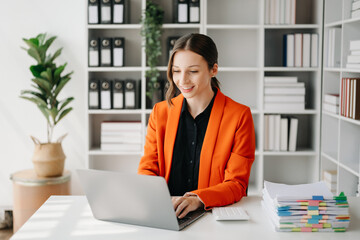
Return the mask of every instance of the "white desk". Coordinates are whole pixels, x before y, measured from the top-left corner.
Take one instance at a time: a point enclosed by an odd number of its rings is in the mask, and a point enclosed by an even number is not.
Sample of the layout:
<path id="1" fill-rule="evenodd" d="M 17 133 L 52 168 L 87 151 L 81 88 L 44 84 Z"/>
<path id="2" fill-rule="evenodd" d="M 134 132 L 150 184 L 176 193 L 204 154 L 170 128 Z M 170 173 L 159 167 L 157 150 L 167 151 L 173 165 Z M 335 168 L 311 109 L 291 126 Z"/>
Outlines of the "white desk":
<path id="1" fill-rule="evenodd" d="M 244 239 L 248 240 L 257 239 L 302 239 L 322 239 L 326 240 L 333 239 L 339 239 L 343 240 L 348 239 L 360 239 L 360 198 L 349 198 L 351 216 L 350 227 L 346 233 L 280 233 L 273 230 L 271 223 L 263 211 L 260 204 L 261 198 L 253 196 L 244 198 L 236 204 L 242 206 L 248 213 L 251 219 L 248 221 L 234 221 L 220 222 L 215 220 L 210 212 L 197 221 L 180 232 L 124 224 L 101 221 L 94 219 L 85 196 L 51 196 L 30 219 L 20 229 L 13 237 L 12 240 L 37 239 L 39 240 L 44 239 L 74 239 L 78 240 L 83 239 L 89 240 L 98 239 L 104 240 L 109 239 L 152 239 L 161 240 L 186 239 L 227 240 Z"/>

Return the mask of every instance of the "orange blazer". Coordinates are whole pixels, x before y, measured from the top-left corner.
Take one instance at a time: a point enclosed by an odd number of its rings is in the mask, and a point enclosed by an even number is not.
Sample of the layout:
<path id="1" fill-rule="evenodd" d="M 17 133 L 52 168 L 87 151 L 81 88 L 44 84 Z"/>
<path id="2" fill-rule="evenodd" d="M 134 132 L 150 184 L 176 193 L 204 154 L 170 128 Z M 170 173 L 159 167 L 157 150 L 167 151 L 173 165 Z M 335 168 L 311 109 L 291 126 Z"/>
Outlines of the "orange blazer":
<path id="1" fill-rule="evenodd" d="M 239 201 L 242 197 L 246 195 L 251 168 L 255 155 L 255 132 L 250 108 L 244 105 L 238 103 L 226 96 L 218 90 L 213 106 L 204 139 L 200 156 L 200 160 L 198 184 L 198 189 L 192 192 L 199 196 L 207 209 L 214 207 L 227 205 Z M 144 150 L 144 156 L 141 158 L 138 170 L 138 174 L 163 176 L 168 182 L 169 178 L 175 140 L 184 96 L 182 94 L 172 99 L 174 105 L 169 107 L 166 101 L 161 102 L 155 105 L 149 119 L 146 140 Z"/>

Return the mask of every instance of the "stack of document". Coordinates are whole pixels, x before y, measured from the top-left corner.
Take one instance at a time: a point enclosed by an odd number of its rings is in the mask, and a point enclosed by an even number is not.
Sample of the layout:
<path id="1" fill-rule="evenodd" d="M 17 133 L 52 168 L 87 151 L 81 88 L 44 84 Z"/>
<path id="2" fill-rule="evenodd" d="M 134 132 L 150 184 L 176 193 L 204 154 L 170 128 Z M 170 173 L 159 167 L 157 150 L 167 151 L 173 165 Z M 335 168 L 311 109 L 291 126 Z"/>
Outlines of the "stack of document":
<path id="1" fill-rule="evenodd" d="M 350 220 L 349 211 L 349 207 L 346 196 L 342 193 L 338 196 L 334 196 L 329 190 L 324 182 L 320 182 L 309 184 L 289 185 L 274 183 L 265 181 L 264 185 L 262 205 L 270 219 L 276 231 L 283 232 L 344 232 L 348 228 Z"/>

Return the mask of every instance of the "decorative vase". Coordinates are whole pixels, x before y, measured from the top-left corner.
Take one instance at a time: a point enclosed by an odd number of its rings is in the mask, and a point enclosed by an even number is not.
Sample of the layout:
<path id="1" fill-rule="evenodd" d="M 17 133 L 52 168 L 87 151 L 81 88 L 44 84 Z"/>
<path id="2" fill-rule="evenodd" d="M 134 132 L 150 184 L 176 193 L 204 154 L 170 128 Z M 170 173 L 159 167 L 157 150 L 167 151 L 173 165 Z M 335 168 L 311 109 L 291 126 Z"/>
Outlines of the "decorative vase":
<path id="1" fill-rule="evenodd" d="M 35 173 L 40 177 L 51 177 L 60 176 L 63 174 L 65 158 L 66 158 L 62 148 L 61 142 L 58 141 L 54 143 L 40 143 L 40 141 L 33 137 L 32 138 L 35 144 L 34 154 L 32 160 L 34 167 Z"/>

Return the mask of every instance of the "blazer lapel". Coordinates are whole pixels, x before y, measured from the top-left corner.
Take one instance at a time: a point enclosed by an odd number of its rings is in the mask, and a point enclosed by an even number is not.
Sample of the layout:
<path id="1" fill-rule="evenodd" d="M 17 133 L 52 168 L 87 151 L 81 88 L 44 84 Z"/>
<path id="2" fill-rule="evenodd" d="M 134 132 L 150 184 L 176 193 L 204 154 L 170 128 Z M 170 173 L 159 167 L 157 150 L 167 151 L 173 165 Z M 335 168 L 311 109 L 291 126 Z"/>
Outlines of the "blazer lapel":
<path id="1" fill-rule="evenodd" d="M 201 152 L 200 157 L 199 178 L 198 183 L 198 189 L 205 188 L 209 186 L 210 173 L 211 173 L 212 158 L 216 141 L 217 140 L 218 132 L 223 114 L 225 102 L 225 96 L 218 90 L 211 113 L 203 143 Z"/>
<path id="2" fill-rule="evenodd" d="M 180 115 L 182 107 L 183 100 L 184 98 L 182 94 L 181 94 L 177 97 L 172 99 L 172 101 L 174 105 L 169 108 L 169 112 L 167 121 L 166 126 L 165 136 L 164 143 L 164 147 L 165 169 L 165 178 L 167 182 L 169 180 L 170 172 L 172 161 L 174 146 L 175 141 L 179 122 Z"/>

